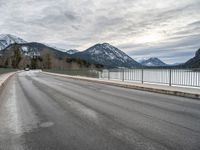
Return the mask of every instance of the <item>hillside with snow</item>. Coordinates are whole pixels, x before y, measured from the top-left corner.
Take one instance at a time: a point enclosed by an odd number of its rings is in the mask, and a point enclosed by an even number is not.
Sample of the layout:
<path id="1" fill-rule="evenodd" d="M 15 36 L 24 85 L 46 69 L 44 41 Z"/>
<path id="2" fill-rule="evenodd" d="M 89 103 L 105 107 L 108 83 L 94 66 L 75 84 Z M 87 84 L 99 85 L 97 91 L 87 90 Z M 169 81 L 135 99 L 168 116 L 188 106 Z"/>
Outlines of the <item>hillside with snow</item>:
<path id="1" fill-rule="evenodd" d="M 72 55 L 74 57 L 86 60 L 92 63 L 101 64 L 107 67 L 115 68 L 118 67 L 128 67 L 130 68 L 142 66 L 134 60 L 122 51 L 115 47 L 107 43 L 102 43 L 104 44 L 97 44 L 93 46 L 82 52 L 74 53 L 76 54 Z"/>
<path id="2" fill-rule="evenodd" d="M 148 66 L 157 67 L 162 66 L 166 66 L 168 65 L 159 59 L 155 57 L 150 57 L 152 58 L 148 58 L 140 60 L 139 59 L 139 63 L 144 66 Z"/>
<path id="3" fill-rule="evenodd" d="M 16 43 L 18 44 L 27 43 L 26 41 L 20 38 L 13 35 L 7 34 L 0 34 L 0 50 L 4 49 L 10 45 Z"/>

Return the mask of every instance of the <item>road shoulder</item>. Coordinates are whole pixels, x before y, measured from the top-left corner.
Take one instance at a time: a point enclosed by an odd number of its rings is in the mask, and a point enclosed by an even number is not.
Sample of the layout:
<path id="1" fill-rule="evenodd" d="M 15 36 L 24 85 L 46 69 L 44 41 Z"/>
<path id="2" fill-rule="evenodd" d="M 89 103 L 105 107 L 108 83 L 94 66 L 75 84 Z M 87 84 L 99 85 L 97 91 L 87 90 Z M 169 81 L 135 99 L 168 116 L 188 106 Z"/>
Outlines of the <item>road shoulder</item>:
<path id="1" fill-rule="evenodd" d="M 0 77 L 0 94 L 1 92 L 10 78 L 18 72 L 11 72 L 9 73 L 1 74 Z"/>

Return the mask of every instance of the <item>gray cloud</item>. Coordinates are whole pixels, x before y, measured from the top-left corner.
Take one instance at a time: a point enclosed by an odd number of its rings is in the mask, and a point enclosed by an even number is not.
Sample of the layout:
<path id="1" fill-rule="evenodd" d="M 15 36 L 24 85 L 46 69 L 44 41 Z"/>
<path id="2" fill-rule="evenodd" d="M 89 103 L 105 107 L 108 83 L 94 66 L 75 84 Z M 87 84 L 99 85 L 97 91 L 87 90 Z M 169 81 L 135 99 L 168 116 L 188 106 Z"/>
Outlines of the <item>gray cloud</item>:
<path id="1" fill-rule="evenodd" d="M 144 57 L 158 57 L 165 61 L 165 62 L 170 63 L 178 62 L 181 63 L 186 61 L 190 58 L 193 57 L 196 51 L 200 46 L 200 42 L 199 44 L 200 38 L 200 34 L 196 35 L 184 36 L 182 37 L 169 39 L 164 42 L 160 43 L 160 44 L 155 46 L 147 45 L 146 46 L 142 45 L 136 45 L 136 50 L 134 51 L 130 51 L 129 54 L 134 58 L 139 59 Z M 134 47 L 134 45 L 132 45 L 128 47 Z"/>
<path id="2" fill-rule="evenodd" d="M 182 0 L 176 1 L 172 0 L 168 0 L 164 2 L 161 0 L 153 0 L 149 1 L 143 0 L 88 0 L 22 0 L 0 0 L 0 28 L 2 33 L 8 33 L 16 35 L 29 41 L 34 41 L 46 43 L 59 47 L 67 49 L 72 48 L 83 50 L 97 43 L 108 42 L 118 47 L 136 59 L 153 56 L 159 57 L 168 63 L 179 62 L 185 61 L 194 55 L 194 53 L 200 46 L 199 42 L 200 38 L 200 0 Z"/>

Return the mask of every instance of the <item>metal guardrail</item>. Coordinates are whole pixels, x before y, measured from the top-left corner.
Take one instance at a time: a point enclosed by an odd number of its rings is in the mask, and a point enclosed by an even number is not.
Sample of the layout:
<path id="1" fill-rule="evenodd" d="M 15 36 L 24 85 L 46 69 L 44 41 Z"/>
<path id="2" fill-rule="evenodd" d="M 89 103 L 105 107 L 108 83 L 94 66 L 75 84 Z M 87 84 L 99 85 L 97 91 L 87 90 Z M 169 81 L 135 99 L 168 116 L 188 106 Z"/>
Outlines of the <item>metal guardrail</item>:
<path id="1" fill-rule="evenodd" d="M 102 71 L 100 76 L 102 79 L 115 80 L 127 81 L 145 83 L 165 84 L 171 86 L 173 85 L 186 86 L 200 87 L 200 68 L 196 68 L 198 69 L 112 69 L 106 70 L 106 69 Z"/>
<path id="2" fill-rule="evenodd" d="M 45 71 L 57 73 L 66 74 L 74 76 L 83 76 L 97 78 L 112 80 L 119 80 L 127 82 L 131 82 L 146 83 L 163 84 L 171 86 L 176 85 L 183 86 L 187 86 L 200 87 L 200 68 L 194 69 L 151 69 L 147 68 L 137 69 L 126 69 L 122 68 L 118 69 L 103 69 L 105 70 L 97 69 L 93 69 L 84 68 L 80 69 L 55 69 L 45 70 Z"/>
<path id="3" fill-rule="evenodd" d="M 94 69 L 90 68 L 92 69 L 87 68 L 73 69 L 59 69 L 53 68 L 55 69 L 44 69 L 44 71 L 55 73 L 66 74 L 66 75 L 77 76 L 82 76 L 96 78 L 100 78 L 101 74 L 101 71 L 103 70 L 98 69 Z"/>

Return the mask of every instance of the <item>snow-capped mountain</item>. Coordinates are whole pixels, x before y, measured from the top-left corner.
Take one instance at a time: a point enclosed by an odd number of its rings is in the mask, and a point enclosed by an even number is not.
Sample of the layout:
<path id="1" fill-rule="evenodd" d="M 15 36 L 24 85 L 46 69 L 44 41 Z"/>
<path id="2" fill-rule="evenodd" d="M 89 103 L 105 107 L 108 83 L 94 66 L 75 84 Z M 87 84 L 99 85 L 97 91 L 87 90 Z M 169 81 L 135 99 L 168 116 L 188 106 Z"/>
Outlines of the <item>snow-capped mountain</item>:
<path id="1" fill-rule="evenodd" d="M 11 44 L 15 43 L 19 44 L 24 43 L 28 43 L 26 41 L 20 38 L 13 35 L 7 34 L 0 34 L 0 50 L 1 50 L 7 47 Z"/>
<path id="2" fill-rule="evenodd" d="M 65 52 L 71 55 L 76 53 L 80 51 L 77 50 L 75 49 L 72 49 L 68 50 Z"/>
<path id="3" fill-rule="evenodd" d="M 152 58 L 148 58 L 140 60 L 139 63 L 143 65 L 144 66 L 153 66 L 157 67 L 162 66 L 167 66 L 167 64 L 166 64 L 162 61 L 159 59 L 155 57 L 150 57 Z"/>
<path id="4" fill-rule="evenodd" d="M 102 43 L 104 44 L 97 44 L 93 46 L 82 52 L 79 52 L 72 55 L 74 57 L 86 60 L 86 61 L 97 64 L 101 64 L 105 66 L 106 67 L 116 68 L 117 67 L 137 67 L 142 66 L 126 54 L 117 48 L 107 43 Z"/>
<path id="5" fill-rule="evenodd" d="M 44 44 L 33 42 L 29 43 L 13 44 L 12 44 L 7 47 L 4 49 L 0 51 L 1 56 L 2 55 L 6 55 L 5 54 L 10 52 L 16 47 L 20 49 L 22 54 L 24 54 L 26 56 L 33 57 L 37 57 L 41 56 L 42 53 L 45 53 L 45 51 L 50 53 L 54 56 L 56 57 L 54 58 L 64 58 L 64 57 L 69 55 L 64 52 L 60 51 L 51 47 L 49 47 Z"/>
<path id="6" fill-rule="evenodd" d="M 13 46 L 18 46 L 23 54 L 27 56 L 34 57 L 40 56 L 42 51 L 45 50 L 50 51 L 50 52 L 55 54 L 55 56 L 62 57 L 66 56 L 67 54 L 63 51 L 67 51 L 65 50 L 61 50 L 57 48 L 55 48 L 49 45 L 40 43 L 33 42 L 29 43 L 22 39 L 16 36 L 9 34 L 0 34 L 0 53 L 1 55 L 5 54 L 5 51 L 9 51 L 9 49 L 13 49 Z"/>

